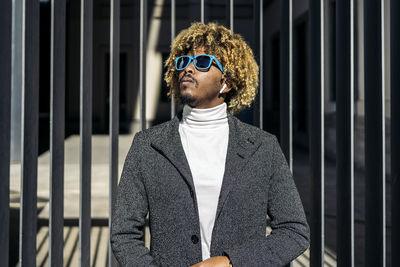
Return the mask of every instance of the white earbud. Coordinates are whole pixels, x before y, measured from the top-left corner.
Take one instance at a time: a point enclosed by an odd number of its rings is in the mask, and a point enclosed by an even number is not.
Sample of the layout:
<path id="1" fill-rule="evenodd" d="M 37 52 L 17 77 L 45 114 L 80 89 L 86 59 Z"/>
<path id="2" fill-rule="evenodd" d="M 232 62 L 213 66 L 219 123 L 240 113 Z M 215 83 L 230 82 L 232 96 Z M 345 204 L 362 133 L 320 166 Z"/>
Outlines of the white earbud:
<path id="1" fill-rule="evenodd" d="M 226 87 L 227 86 L 226 83 L 225 83 L 219 92 L 219 94 L 222 94 Z"/>

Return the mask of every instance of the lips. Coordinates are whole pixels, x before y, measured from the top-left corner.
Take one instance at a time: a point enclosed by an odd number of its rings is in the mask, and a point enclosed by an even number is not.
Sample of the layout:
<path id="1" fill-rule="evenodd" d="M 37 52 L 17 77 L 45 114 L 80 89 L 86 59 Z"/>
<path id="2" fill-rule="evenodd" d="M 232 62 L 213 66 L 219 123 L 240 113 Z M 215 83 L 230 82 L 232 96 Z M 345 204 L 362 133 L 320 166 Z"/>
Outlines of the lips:
<path id="1" fill-rule="evenodd" d="M 181 78 L 179 82 L 180 88 L 182 90 L 186 88 L 193 87 L 197 87 L 197 81 L 193 78 L 189 76 L 185 76 Z"/>
<path id="2" fill-rule="evenodd" d="M 181 79 L 180 83 L 194 83 L 194 79 L 193 79 L 189 77 L 183 77 L 185 78 Z"/>

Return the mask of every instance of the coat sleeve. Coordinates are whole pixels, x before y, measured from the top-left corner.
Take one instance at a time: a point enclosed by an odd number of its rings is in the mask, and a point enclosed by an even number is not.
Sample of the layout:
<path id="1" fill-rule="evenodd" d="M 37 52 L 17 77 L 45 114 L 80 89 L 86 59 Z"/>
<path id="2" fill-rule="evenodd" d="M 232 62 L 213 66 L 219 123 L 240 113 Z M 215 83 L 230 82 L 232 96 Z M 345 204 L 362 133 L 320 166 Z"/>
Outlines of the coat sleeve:
<path id="1" fill-rule="evenodd" d="M 140 134 L 136 134 L 131 147 L 126 158 L 118 187 L 118 193 L 115 207 L 115 211 L 112 217 L 111 234 L 111 240 L 112 250 L 116 258 L 121 266 L 157 266 L 157 264 L 150 254 L 149 250 L 145 247 L 144 238 L 144 231 L 147 212 L 148 214 L 148 205 L 146 193 L 140 170 Z"/>
<path id="2" fill-rule="evenodd" d="M 284 156 L 275 137 L 274 139 L 272 152 L 275 158 L 275 165 L 273 174 L 270 178 L 270 185 L 268 193 L 268 208 L 267 212 L 271 220 L 271 225 L 272 231 L 270 235 L 257 237 L 244 244 L 228 249 L 225 252 L 230 259 L 234 267 L 253 266 L 284 266 L 294 259 L 307 249 L 309 245 L 309 229 L 301 201 L 290 170 Z"/>

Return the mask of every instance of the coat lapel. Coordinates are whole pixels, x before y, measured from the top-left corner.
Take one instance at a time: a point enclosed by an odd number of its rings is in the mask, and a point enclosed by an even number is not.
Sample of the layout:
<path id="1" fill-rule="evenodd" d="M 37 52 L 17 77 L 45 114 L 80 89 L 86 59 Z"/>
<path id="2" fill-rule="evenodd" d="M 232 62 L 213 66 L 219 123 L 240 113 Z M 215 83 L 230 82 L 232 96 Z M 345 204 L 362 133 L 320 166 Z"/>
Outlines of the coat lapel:
<path id="1" fill-rule="evenodd" d="M 236 181 L 240 175 L 241 171 L 253 154 L 254 154 L 261 144 L 258 140 L 255 140 L 245 128 L 238 121 L 235 117 L 229 114 L 228 116 L 229 130 L 229 137 L 227 153 L 225 166 L 225 170 L 218 204 L 217 208 L 216 219 L 217 219 L 230 192 L 234 186 Z"/>
<path id="2" fill-rule="evenodd" d="M 179 133 L 179 123 L 181 115 L 180 114 L 174 118 L 168 126 L 164 129 L 162 137 L 155 140 L 150 144 L 154 148 L 167 158 L 174 166 L 182 176 L 192 191 L 195 192 L 193 179 L 188 162 L 183 149 Z"/>
<path id="3" fill-rule="evenodd" d="M 261 144 L 258 140 L 251 136 L 250 132 L 232 115 L 228 114 L 229 132 L 229 137 L 224 176 L 222 184 L 217 208 L 216 219 L 217 219 L 230 192 L 234 186 L 236 181 L 240 175 L 241 171 L 251 157 L 257 150 Z M 179 123 L 181 114 L 178 114 L 166 127 L 163 131 L 163 135 L 151 142 L 151 146 L 168 159 L 180 173 L 190 188 L 195 193 L 195 189 L 193 179 L 187 159 L 183 149 L 179 133 Z"/>

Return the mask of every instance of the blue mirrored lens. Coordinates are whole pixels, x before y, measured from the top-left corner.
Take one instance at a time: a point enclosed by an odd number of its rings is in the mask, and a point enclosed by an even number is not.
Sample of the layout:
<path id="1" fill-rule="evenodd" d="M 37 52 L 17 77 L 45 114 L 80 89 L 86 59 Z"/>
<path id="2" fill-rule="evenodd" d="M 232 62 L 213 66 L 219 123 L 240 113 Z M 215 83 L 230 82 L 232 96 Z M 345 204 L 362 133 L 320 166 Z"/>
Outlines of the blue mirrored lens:
<path id="1" fill-rule="evenodd" d="M 197 68 L 205 69 L 210 67 L 211 60 L 212 60 L 210 56 L 202 55 L 195 58 L 195 64 Z"/>
<path id="2" fill-rule="evenodd" d="M 179 58 L 178 58 L 177 62 L 176 66 L 177 64 L 177 69 L 181 70 L 185 68 L 186 68 L 190 61 L 190 58 L 187 56 L 183 56 Z"/>

